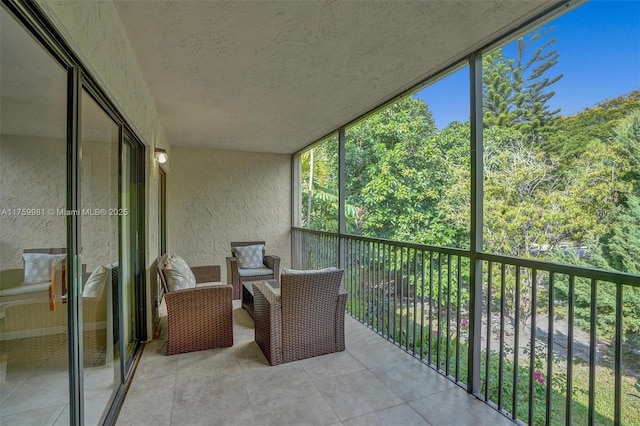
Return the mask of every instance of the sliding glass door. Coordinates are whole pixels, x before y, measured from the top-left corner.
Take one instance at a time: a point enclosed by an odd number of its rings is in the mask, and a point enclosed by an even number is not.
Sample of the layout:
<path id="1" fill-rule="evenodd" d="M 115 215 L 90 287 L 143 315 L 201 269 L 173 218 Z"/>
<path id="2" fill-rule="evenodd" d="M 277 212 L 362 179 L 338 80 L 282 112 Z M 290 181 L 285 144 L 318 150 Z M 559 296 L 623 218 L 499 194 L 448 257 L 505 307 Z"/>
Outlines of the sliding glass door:
<path id="1" fill-rule="evenodd" d="M 0 424 L 52 424 L 60 419 L 62 424 L 69 422 L 69 353 L 68 338 L 69 322 L 66 285 L 67 235 L 66 218 L 67 192 L 67 70 L 34 39 L 4 8 L 0 8 L 0 293 Z"/>

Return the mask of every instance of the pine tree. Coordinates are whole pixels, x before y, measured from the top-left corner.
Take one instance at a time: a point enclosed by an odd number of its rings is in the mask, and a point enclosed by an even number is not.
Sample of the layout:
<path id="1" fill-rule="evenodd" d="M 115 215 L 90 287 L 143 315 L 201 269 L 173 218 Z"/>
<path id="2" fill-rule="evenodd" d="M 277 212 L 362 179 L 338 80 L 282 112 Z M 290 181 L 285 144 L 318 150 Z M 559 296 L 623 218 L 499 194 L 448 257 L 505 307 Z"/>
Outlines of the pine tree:
<path id="1" fill-rule="evenodd" d="M 483 62 L 483 73 L 484 115 L 485 127 L 497 126 L 506 127 L 513 127 L 525 134 L 532 134 L 536 142 L 549 130 L 549 126 L 558 115 L 560 109 L 550 110 L 549 101 L 556 93 L 550 87 L 561 79 L 563 75 L 548 76 L 551 69 L 558 63 L 559 53 L 554 49 L 550 50 L 557 38 L 551 38 L 539 47 L 535 47 L 549 35 L 553 29 L 552 27 L 542 32 L 519 38 L 517 42 L 517 53 L 515 58 L 508 58 L 503 48 L 485 55 Z"/>

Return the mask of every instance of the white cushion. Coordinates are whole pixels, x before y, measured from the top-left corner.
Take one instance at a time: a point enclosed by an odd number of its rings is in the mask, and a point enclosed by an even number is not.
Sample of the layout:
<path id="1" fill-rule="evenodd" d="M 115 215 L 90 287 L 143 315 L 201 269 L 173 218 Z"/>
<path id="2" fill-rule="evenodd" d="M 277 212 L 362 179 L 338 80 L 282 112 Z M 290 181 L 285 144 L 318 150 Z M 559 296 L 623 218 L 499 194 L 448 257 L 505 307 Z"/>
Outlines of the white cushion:
<path id="1" fill-rule="evenodd" d="M 52 260 L 51 255 L 42 253 L 23 253 L 24 267 L 24 283 L 30 284 L 31 283 L 39 283 L 51 281 L 51 262 Z"/>
<path id="2" fill-rule="evenodd" d="M 248 246 L 233 247 L 233 250 L 236 255 L 235 257 L 238 259 L 238 264 L 239 268 L 246 269 L 260 268 L 263 267 L 263 255 L 264 245 L 252 245 Z"/>
<path id="3" fill-rule="evenodd" d="M 245 269 L 239 268 L 238 271 L 239 276 L 244 277 L 256 276 L 267 275 L 273 275 L 273 270 L 270 269 L 265 267 L 264 267 L 259 268 Z"/>
<path id="4" fill-rule="evenodd" d="M 196 282 L 194 274 L 184 260 L 178 256 L 175 255 L 168 259 L 168 265 L 164 270 L 164 274 L 169 291 L 170 292 L 178 290 L 192 288 L 196 286 Z"/>
<path id="5" fill-rule="evenodd" d="M 289 275 L 300 275 L 317 273 L 335 271 L 339 269 L 335 267 L 329 267 L 324 269 L 316 270 L 300 270 L 284 268 L 282 270 L 282 274 Z"/>
<path id="6" fill-rule="evenodd" d="M 99 298 L 101 297 L 108 278 L 110 277 L 109 269 L 101 265 L 99 266 L 92 272 L 84 286 L 83 293 L 83 297 Z"/>

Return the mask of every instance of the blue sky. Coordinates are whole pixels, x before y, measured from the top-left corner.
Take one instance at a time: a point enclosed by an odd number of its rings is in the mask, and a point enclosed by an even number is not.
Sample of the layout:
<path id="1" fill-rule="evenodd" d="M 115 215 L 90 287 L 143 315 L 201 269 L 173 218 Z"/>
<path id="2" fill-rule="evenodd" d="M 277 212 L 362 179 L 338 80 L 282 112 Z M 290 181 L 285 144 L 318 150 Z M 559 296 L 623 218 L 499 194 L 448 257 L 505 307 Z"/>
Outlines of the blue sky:
<path id="1" fill-rule="evenodd" d="M 549 76 L 563 74 L 563 78 L 551 87 L 556 93 L 549 103 L 554 108 L 561 108 L 561 115 L 571 115 L 606 99 L 622 95 L 640 87 L 640 0 L 594 0 L 576 8 L 544 25 L 544 27 L 556 26 L 551 35 L 558 39 L 553 46 L 560 55 L 558 64 L 548 72 Z M 465 68 L 424 89 L 416 95 L 428 103 L 439 128 L 443 128 L 453 120 L 466 121 L 469 115 L 468 68 Z M 506 55 L 515 55 L 515 41 L 504 47 Z"/>

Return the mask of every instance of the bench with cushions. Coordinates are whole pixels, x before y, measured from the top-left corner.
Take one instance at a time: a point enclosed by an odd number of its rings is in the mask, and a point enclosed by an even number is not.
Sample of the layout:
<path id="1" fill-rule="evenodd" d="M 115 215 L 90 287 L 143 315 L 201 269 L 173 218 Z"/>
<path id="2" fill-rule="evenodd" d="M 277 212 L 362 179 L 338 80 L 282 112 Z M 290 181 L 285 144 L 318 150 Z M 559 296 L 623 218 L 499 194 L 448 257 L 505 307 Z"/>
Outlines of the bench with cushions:
<path id="1" fill-rule="evenodd" d="M 167 310 L 167 355 L 231 346 L 233 345 L 233 327 L 232 286 L 220 282 L 220 265 L 189 267 L 181 257 L 174 255 L 170 257 L 163 255 L 157 262 L 158 272 L 161 284 L 164 290 Z"/>

